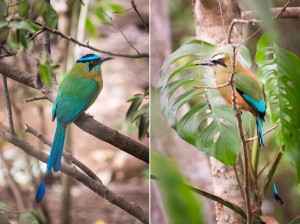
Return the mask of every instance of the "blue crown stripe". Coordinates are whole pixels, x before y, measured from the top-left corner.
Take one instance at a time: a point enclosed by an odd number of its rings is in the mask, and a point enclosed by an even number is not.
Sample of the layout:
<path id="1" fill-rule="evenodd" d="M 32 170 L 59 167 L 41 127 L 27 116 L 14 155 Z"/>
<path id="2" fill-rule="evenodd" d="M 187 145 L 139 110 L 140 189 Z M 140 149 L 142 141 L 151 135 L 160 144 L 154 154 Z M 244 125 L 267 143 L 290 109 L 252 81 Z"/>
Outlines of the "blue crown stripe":
<path id="1" fill-rule="evenodd" d="M 82 57 L 75 62 L 86 62 L 99 59 L 101 58 L 99 56 L 94 54 L 95 55 L 87 55 Z"/>

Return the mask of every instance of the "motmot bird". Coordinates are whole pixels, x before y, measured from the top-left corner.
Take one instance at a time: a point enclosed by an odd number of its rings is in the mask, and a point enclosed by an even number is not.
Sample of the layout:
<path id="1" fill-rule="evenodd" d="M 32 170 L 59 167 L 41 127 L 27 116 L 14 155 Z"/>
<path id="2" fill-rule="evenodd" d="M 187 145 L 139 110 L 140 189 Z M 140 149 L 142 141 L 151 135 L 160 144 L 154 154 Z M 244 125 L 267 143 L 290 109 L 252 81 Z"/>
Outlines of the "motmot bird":
<path id="1" fill-rule="evenodd" d="M 263 85 L 251 71 L 244 67 L 242 65 L 238 60 L 235 65 L 234 86 L 236 90 L 236 94 L 237 106 L 244 110 L 252 113 L 256 120 L 257 130 L 257 134 L 259 142 L 260 147 L 264 147 L 264 140 L 262 124 L 266 111 L 266 106 L 264 90 Z M 222 85 L 228 83 L 231 77 L 233 70 L 231 58 L 232 56 L 229 54 L 224 53 L 220 53 L 213 56 L 211 60 L 202 60 L 194 62 L 197 64 L 209 66 L 213 67 L 216 79 L 216 85 Z M 232 104 L 232 88 L 229 86 L 218 88 L 221 95 L 228 103 Z M 273 191 L 275 199 L 282 205 L 284 201 L 280 198 L 279 193 L 274 182 L 273 183 Z"/>
<path id="2" fill-rule="evenodd" d="M 112 57 L 102 57 L 95 54 L 88 54 L 78 59 L 74 65 L 64 78 L 59 88 L 58 94 L 52 108 L 52 121 L 57 120 L 56 125 L 56 129 L 49 157 L 47 163 L 46 172 L 46 176 L 51 173 L 52 169 L 56 172 L 60 171 L 61 159 L 63 151 L 66 129 L 68 125 L 74 121 L 86 110 L 92 105 L 101 91 L 103 86 L 103 83 L 101 70 L 101 66 L 103 62 L 113 59 Z M 46 189 L 44 180 L 38 187 L 36 195 L 36 201 L 39 202 L 43 199 Z"/>
<path id="3" fill-rule="evenodd" d="M 257 130 L 257 134 L 259 142 L 260 147 L 264 147 L 264 140 L 262 123 L 266 112 L 266 106 L 264 90 L 262 84 L 252 72 L 246 68 L 238 61 L 237 62 L 235 68 L 236 72 L 234 76 L 234 85 L 236 92 L 237 106 L 243 110 L 248 111 L 252 113 L 256 120 Z M 214 56 L 213 56 L 211 60 L 203 61 L 198 61 L 197 64 L 205 65 L 213 67 L 216 79 L 216 84 L 219 85 L 226 84 L 230 79 L 233 71 L 231 59 L 231 55 L 224 53 L 220 53 Z M 221 95 L 228 103 L 232 104 L 232 88 L 229 86 L 218 89 Z"/>

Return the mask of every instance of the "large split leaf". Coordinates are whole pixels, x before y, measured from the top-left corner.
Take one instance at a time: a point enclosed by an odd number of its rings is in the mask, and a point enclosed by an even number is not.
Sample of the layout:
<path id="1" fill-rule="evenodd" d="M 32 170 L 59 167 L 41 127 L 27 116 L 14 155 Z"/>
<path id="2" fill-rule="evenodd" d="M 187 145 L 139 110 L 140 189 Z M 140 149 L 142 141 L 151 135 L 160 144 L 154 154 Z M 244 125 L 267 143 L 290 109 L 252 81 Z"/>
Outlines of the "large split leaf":
<path id="1" fill-rule="evenodd" d="M 272 122 L 277 123 L 279 126 L 277 136 L 279 146 L 285 145 L 285 149 L 284 154 L 294 166 L 297 173 L 298 183 L 300 179 L 300 115 L 299 117 L 300 109 L 300 59 L 294 54 L 274 44 L 268 39 L 266 35 L 263 35 L 257 45 L 256 63 L 259 65 L 259 74 L 262 78 L 264 83 L 270 110 L 269 111 Z"/>
<path id="2" fill-rule="evenodd" d="M 195 146 L 200 150 L 226 164 L 231 165 L 235 164 L 237 155 L 241 148 L 241 142 L 237 128 L 237 121 L 232 108 L 230 105 L 226 105 L 219 95 L 218 90 L 206 90 L 193 88 L 193 86 L 202 85 L 215 86 L 214 74 L 212 69 L 202 66 L 195 66 L 194 61 L 201 59 L 209 59 L 216 53 L 221 52 L 232 53 L 232 46 L 226 46 L 219 48 L 206 42 L 199 40 L 193 40 L 184 44 L 176 51 L 166 58 L 160 73 L 159 91 L 161 102 L 161 109 L 168 122 L 177 132 L 181 138 Z M 251 64 L 249 51 L 244 46 L 240 48 L 238 59 L 248 68 Z M 247 113 L 243 113 L 244 117 L 250 115 Z"/>

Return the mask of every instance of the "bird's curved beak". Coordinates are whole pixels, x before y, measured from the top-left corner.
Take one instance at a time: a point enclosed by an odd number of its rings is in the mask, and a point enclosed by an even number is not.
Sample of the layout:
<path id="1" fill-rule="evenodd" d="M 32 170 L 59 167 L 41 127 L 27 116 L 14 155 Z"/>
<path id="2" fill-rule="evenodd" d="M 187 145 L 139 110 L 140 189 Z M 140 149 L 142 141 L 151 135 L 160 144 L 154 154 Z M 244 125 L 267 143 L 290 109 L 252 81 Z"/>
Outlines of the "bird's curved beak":
<path id="1" fill-rule="evenodd" d="M 102 57 L 100 61 L 100 65 L 101 64 L 106 61 L 113 59 L 115 58 L 108 56 L 104 56 L 106 57 Z"/>
<path id="2" fill-rule="evenodd" d="M 216 64 L 209 60 L 198 60 L 193 62 L 195 63 L 193 64 L 197 65 L 212 66 L 214 66 Z"/>

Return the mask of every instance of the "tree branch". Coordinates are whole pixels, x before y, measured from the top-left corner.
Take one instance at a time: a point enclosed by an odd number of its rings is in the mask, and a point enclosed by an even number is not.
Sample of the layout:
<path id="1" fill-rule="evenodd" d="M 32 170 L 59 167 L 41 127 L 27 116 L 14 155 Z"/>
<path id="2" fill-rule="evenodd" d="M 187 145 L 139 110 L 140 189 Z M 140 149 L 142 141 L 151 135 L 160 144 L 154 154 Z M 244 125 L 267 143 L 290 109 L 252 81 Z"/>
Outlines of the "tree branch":
<path id="1" fill-rule="evenodd" d="M 237 99 L 236 90 L 234 84 L 234 76 L 236 72 L 236 61 L 237 51 L 236 47 L 233 46 L 232 71 L 231 80 L 230 78 L 232 93 L 232 103 L 233 107 L 236 112 L 236 115 L 239 133 L 242 141 L 243 152 L 244 158 L 243 162 L 244 170 L 244 188 L 246 203 L 247 224 L 252 224 L 253 222 L 250 193 L 249 168 L 248 150 L 244 131 L 242 121 L 241 112 L 241 108 L 238 107 L 237 103 Z"/>
<path id="2" fill-rule="evenodd" d="M 143 18 L 140 14 L 137 8 L 137 6 L 135 2 L 135 0 L 131 0 L 131 4 L 134 10 L 137 14 L 142 22 L 142 23 L 145 28 L 148 33 L 149 31 L 148 26 L 146 24 Z"/>
<path id="3" fill-rule="evenodd" d="M 10 129 L 10 133 L 11 135 L 15 135 L 15 133 L 13 121 L 11 105 L 9 94 L 7 83 L 7 77 L 2 74 L 3 83 L 4 89 L 5 98 L 7 110 L 8 116 L 9 125 Z"/>
<path id="4" fill-rule="evenodd" d="M 118 148 L 147 163 L 149 163 L 149 150 L 146 146 L 108 127 L 98 122 L 90 116 L 82 114 L 74 123 L 80 128 L 86 132 Z M 12 66 L 0 61 L 0 73 L 20 83 L 33 88 L 39 89 L 36 84 L 35 80 L 35 76 L 27 72 L 23 72 Z M 47 97 L 47 99 L 53 102 L 57 93 L 57 86 L 48 87 L 44 86 L 41 90 Z"/>
<path id="5" fill-rule="evenodd" d="M 263 135 L 265 135 L 269 133 L 278 127 L 278 125 L 275 125 L 275 126 L 264 132 Z M 258 136 L 254 136 L 256 137 L 248 138 L 247 137 L 246 142 L 254 141 L 254 140 L 258 139 Z"/>
<path id="6" fill-rule="evenodd" d="M 132 202 L 127 202 L 124 198 L 117 195 L 111 191 L 105 186 L 100 182 L 94 180 L 85 174 L 79 171 L 74 167 L 62 162 L 60 170 L 64 173 L 77 180 L 86 186 L 97 194 L 105 199 L 111 203 L 119 207 L 123 210 L 135 217 L 143 223 L 149 223 L 149 219 L 147 214 L 143 211 L 141 207 Z M 18 147 L 24 151 L 28 154 L 46 163 L 48 159 L 48 155 L 41 150 L 36 149 L 36 148 L 21 138 L 17 136 L 10 136 L 8 132 L 4 128 L 4 127 L 0 122 L 0 135 L 6 140 L 12 144 Z"/>
<path id="7" fill-rule="evenodd" d="M 239 206 L 229 201 L 215 195 L 201 189 L 193 187 L 193 186 L 186 184 L 186 185 L 189 189 L 195 193 L 212 200 L 225 206 L 233 211 L 237 213 L 242 217 L 246 219 L 246 214 L 243 209 Z M 160 181 L 159 177 L 155 175 L 151 174 L 151 179 L 158 181 Z M 261 223 L 255 216 L 254 219 L 254 223 L 257 224 Z"/>
<path id="8" fill-rule="evenodd" d="M 66 39 L 80 46 L 85 47 L 97 52 L 106 54 L 114 56 L 124 57 L 131 58 L 144 58 L 149 57 L 149 54 L 145 53 L 139 53 L 137 50 L 137 54 L 131 55 L 133 54 L 125 54 L 116 52 L 112 52 L 104 50 L 99 49 L 88 44 L 90 43 L 88 41 L 87 44 L 85 44 L 70 36 L 66 35 L 58 30 L 57 29 L 53 29 L 47 26 L 41 22 L 39 21 L 31 21 L 33 22 L 39 26 L 41 27 L 41 29 L 48 31 L 59 36 L 64 39 Z"/>
<path id="9" fill-rule="evenodd" d="M 284 7 L 275 7 L 277 8 L 272 8 L 271 10 L 275 16 L 276 15 L 280 13 L 281 11 L 280 18 L 300 18 L 300 7 L 288 7 L 284 9 Z M 244 20 L 251 20 L 257 18 L 257 13 L 254 11 L 245 11 L 241 13 L 241 18 Z"/>
<path id="10" fill-rule="evenodd" d="M 275 20 L 279 18 L 285 11 L 288 7 L 289 4 L 295 0 L 288 0 L 284 6 L 285 7 L 280 8 L 279 12 L 275 15 L 273 19 Z M 258 29 L 245 40 L 238 46 L 241 46 L 242 45 L 254 36 L 261 30 L 262 30 L 263 27 L 261 27 Z"/>
<path id="11" fill-rule="evenodd" d="M 63 156 L 69 158 L 71 162 L 79 168 L 90 177 L 94 180 L 98 181 L 102 182 L 101 181 L 95 173 L 82 163 L 74 157 L 71 154 L 64 151 L 63 152 Z M 51 147 L 52 144 L 50 140 L 46 138 L 47 137 L 33 128 L 26 124 L 25 125 L 25 132 L 31 133 L 32 134 L 38 138 L 45 144 Z"/>

